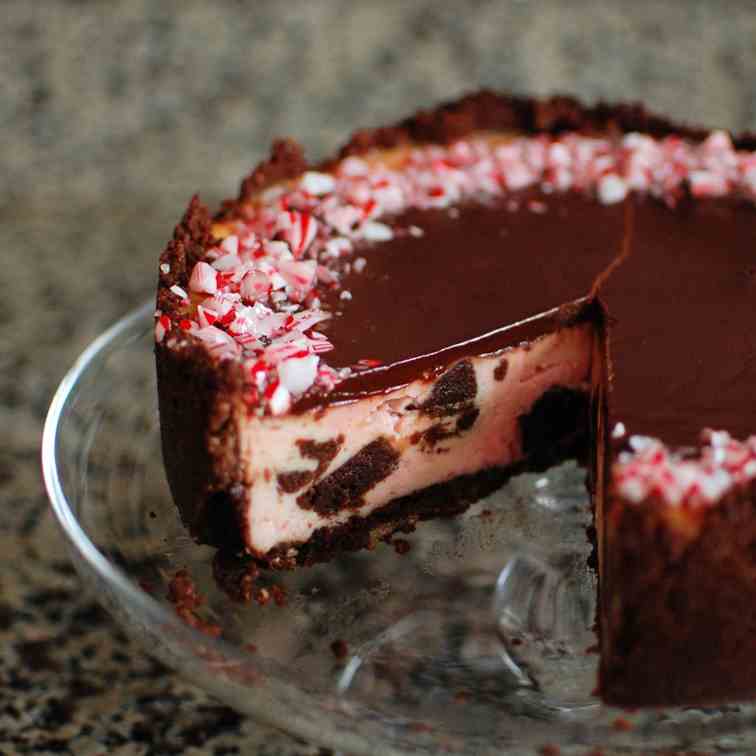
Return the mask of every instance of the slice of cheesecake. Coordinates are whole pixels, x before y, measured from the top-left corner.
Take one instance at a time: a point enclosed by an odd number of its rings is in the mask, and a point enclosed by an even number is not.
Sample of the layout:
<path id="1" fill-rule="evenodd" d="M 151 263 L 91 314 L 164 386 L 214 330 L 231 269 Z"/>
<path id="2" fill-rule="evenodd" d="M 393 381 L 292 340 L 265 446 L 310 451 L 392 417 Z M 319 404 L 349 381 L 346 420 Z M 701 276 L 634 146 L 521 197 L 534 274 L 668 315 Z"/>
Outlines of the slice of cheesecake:
<path id="1" fill-rule="evenodd" d="M 396 131 L 389 147 L 366 146 L 361 158 L 351 154 L 319 171 L 303 171 L 297 152 L 285 144 L 244 185 L 242 197 L 214 220 L 194 201 L 161 262 L 161 288 L 156 329 L 164 454 L 172 489 L 188 528 L 203 541 L 245 549 L 257 558 L 280 565 L 322 560 L 338 549 L 364 547 L 426 517 L 456 513 L 521 469 L 536 469 L 587 450 L 592 387 L 600 349 L 602 311 L 589 295 L 596 273 L 612 263 L 624 215 L 619 204 L 609 209 L 602 231 L 579 234 L 580 256 L 561 243 L 573 213 L 579 217 L 595 205 L 595 184 L 588 181 L 585 192 L 567 196 L 558 212 L 534 161 L 558 161 L 562 152 L 587 150 L 590 160 L 608 149 L 608 141 L 574 136 L 553 144 L 478 131 L 448 147 L 414 145 L 406 132 Z M 537 255 L 529 252 L 535 236 L 552 240 Z M 568 278 L 560 270 L 566 262 L 573 268 Z"/>
<path id="2" fill-rule="evenodd" d="M 426 518 L 457 513 L 519 470 L 537 469 L 574 454 L 588 458 L 596 515 L 600 577 L 601 693 L 607 701 L 631 705 L 705 703 L 752 696 L 756 653 L 753 544 L 756 354 L 756 209 L 756 139 L 687 129 L 628 106 L 586 108 L 563 98 L 540 102 L 481 93 L 391 127 L 357 134 L 336 159 L 312 170 L 294 144 L 283 141 L 214 217 L 195 199 L 162 257 L 155 330 L 161 421 L 167 475 L 182 517 L 197 540 L 243 550 L 276 568 L 328 559 L 337 550 L 367 547 Z"/>

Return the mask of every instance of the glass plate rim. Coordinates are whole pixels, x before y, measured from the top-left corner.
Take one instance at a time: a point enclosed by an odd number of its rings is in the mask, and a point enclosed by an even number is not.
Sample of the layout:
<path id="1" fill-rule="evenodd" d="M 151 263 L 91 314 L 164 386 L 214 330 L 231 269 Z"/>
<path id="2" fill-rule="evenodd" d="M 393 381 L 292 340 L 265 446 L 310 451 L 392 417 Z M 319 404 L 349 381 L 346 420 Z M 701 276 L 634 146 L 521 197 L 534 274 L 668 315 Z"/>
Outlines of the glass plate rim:
<path id="1" fill-rule="evenodd" d="M 103 331 L 83 350 L 58 384 L 48 409 L 43 429 L 41 449 L 41 461 L 44 483 L 53 512 L 68 541 L 96 572 L 161 622 L 176 623 L 176 619 L 155 600 L 143 591 L 137 589 L 127 575 L 104 556 L 89 537 L 79 522 L 63 490 L 56 457 L 56 447 L 61 418 L 68 399 L 81 376 L 94 360 L 106 350 L 118 336 L 147 315 L 154 303 L 148 301 L 129 312 Z M 199 637 L 198 631 L 192 631 Z"/>

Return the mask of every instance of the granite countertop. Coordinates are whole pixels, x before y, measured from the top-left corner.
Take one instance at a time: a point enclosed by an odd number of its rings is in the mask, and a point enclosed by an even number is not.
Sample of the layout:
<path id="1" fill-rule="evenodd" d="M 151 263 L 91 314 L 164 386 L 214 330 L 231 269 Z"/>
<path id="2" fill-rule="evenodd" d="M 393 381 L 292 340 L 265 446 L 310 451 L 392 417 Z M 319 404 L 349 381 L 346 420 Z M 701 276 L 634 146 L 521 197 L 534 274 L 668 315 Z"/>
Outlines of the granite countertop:
<path id="1" fill-rule="evenodd" d="M 245 719 L 160 665 L 134 644 L 80 587 L 48 508 L 38 463 L 42 420 L 55 385 L 79 352 L 99 331 L 151 295 L 157 256 L 190 194 L 199 188 L 208 202 L 233 193 L 240 175 L 262 156 L 273 135 L 288 134 L 303 140 L 315 157 L 332 148 L 356 126 L 375 124 L 481 85 L 538 94 L 565 90 L 589 99 L 642 99 L 673 116 L 731 128 L 756 130 L 756 18 L 751 1 L 639 3 L 548 0 L 540 3 L 474 1 L 465 5 L 439 2 L 254 2 L 182 0 L 82 3 L 71 0 L 6 1 L 0 33 L 0 120 L 3 126 L 0 162 L 0 247 L 3 251 L 0 346 L 0 491 L 4 514 L 0 524 L 0 753 L 99 754 L 312 754 L 319 749 Z"/>

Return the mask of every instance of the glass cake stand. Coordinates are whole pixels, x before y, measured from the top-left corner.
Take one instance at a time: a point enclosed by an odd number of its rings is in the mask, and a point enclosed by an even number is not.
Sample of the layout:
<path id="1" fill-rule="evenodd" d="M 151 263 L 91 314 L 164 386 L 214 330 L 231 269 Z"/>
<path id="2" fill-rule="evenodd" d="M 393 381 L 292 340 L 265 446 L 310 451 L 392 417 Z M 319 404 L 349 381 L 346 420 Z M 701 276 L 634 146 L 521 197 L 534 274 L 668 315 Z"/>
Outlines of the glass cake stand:
<path id="1" fill-rule="evenodd" d="M 656 750 L 747 751 L 756 740 L 756 707 L 750 705 L 628 713 L 602 705 L 592 696 L 598 658 L 594 650 L 595 576 L 585 564 L 591 550 L 584 531 L 590 519 L 583 472 L 574 464 L 565 464 L 544 475 L 522 475 L 457 519 L 423 524 L 409 537 L 409 553 L 383 544 L 373 551 L 347 555 L 321 566 L 263 576 L 263 581 L 286 589 L 286 606 L 237 603 L 213 580 L 212 549 L 195 544 L 183 528 L 167 487 L 161 461 L 152 342 L 152 304 L 145 304 L 104 333 L 86 350 L 62 382 L 51 405 L 44 432 L 43 468 L 50 499 L 82 579 L 122 626 L 152 654 L 238 710 L 318 744 L 354 754 L 466 754 L 539 753 L 557 745 L 562 753 L 648 753 Z M 205 601 L 197 613 L 221 633 L 216 638 L 185 624 L 167 598 L 171 578 L 182 568 L 188 571 Z"/>

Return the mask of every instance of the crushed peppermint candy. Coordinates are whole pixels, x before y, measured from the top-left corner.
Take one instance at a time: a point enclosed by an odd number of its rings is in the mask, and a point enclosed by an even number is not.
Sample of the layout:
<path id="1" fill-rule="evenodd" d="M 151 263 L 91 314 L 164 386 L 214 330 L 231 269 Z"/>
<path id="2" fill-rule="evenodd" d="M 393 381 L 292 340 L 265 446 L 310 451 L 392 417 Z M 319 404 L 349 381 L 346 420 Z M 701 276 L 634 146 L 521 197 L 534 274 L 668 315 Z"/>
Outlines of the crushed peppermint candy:
<path id="1" fill-rule="evenodd" d="M 200 340 L 217 360 L 239 359 L 249 379 L 249 407 L 274 414 L 286 413 L 296 398 L 314 387 L 326 392 L 350 374 L 350 368 L 332 369 L 321 357 L 333 348 L 327 337 L 310 329 L 332 316 L 320 308 L 323 290 L 338 290 L 354 248 L 389 241 L 398 233 L 421 238 L 423 229 L 415 225 L 400 229 L 391 219 L 408 209 L 453 208 L 465 201 L 484 200 L 535 186 L 545 194 L 573 190 L 589 194 L 605 205 L 621 202 L 632 192 L 645 192 L 673 206 L 687 189 L 697 198 L 737 194 L 756 200 L 756 152 L 736 151 L 727 133 L 715 132 L 698 145 L 672 135 L 661 140 L 633 132 L 619 139 L 597 138 L 576 134 L 528 136 L 510 139 L 470 138 L 450 145 L 416 147 L 390 162 L 351 156 L 341 161 L 331 173 L 307 171 L 296 182 L 271 187 L 242 209 L 240 217 L 218 223 L 212 228 L 217 241 L 191 271 L 187 292 L 176 284 L 168 289 L 181 301 L 185 310 L 176 321 L 156 313 L 155 339 L 160 343 L 171 329 L 182 329 Z M 546 203 L 531 199 L 526 206 L 533 213 L 548 212 Z M 367 265 L 362 255 L 350 266 L 358 275 Z M 352 293 L 343 290 L 338 299 L 349 301 Z M 520 204 L 513 198 L 508 210 L 516 211 Z"/>
<path id="2" fill-rule="evenodd" d="M 180 299 L 184 300 L 188 299 L 188 295 L 184 289 L 177 285 L 172 285 L 169 290 L 176 296 Z"/>
<path id="3" fill-rule="evenodd" d="M 621 453 L 613 468 L 613 478 L 616 491 L 628 501 L 639 503 L 654 495 L 672 506 L 700 506 L 715 503 L 722 495 L 733 487 L 756 479 L 756 435 L 742 442 L 733 439 L 726 431 L 702 431 L 700 455 L 692 459 L 683 453 L 670 451 L 661 441 L 651 437 L 631 436 L 629 440 L 630 450 Z"/>
<path id="4" fill-rule="evenodd" d="M 358 273 L 361 273 L 367 265 L 367 260 L 363 257 L 357 257 L 354 261 L 352 266 L 354 271 Z"/>

